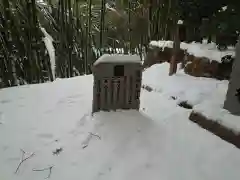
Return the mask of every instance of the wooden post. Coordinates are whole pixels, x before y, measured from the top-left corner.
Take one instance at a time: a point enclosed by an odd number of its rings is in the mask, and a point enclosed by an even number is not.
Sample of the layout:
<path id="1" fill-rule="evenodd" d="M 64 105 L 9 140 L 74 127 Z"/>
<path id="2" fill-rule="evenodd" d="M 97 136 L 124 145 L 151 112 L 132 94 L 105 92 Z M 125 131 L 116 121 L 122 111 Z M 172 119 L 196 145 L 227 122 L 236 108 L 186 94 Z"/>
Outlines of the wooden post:
<path id="1" fill-rule="evenodd" d="M 170 65 L 169 76 L 170 76 L 176 73 L 177 71 L 177 60 L 178 56 L 177 58 L 180 49 L 180 45 L 179 32 L 179 27 L 180 23 L 178 21 L 176 28 L 176 30 L 174 34 L 173 50 L 173 53 L 170 61 Z"/>

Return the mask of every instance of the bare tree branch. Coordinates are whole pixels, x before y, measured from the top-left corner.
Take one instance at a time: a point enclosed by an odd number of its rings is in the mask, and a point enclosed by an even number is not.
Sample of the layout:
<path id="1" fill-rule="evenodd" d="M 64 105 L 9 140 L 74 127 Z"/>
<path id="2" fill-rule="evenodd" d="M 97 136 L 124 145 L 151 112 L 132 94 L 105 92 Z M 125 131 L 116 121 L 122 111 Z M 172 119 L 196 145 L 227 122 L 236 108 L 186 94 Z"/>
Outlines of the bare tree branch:
<path id="1" fill-rule="evenodd" d="M 53 166 L 49 168 L 49 173 L 47 178 L 50 178 Z"/>
<path id="2" fill-rule="evenodd" d="M 22 149 L 20 149 L 22 152 L 22 161 L 24 158 L 24 156 L 26 152 Z"/>
<path id="3" fill-rule="evenodd" d="M 53 166 L 49 166 L 51 167 L 40 169 L 34 169 L 31 171 L 39 171 L 37 172 L 42 171 L 44 171 L 49 170 L 49 174 L 48 175 L 45 179 L 46 179 L 50 178 L 52 171 Z"/>
<path id="4" fill-rule="evenodd" d="M 19 169 L 23 162 L 31 158 L 36 154 L 34 153 L 33 153 L 25 158 L 24 157 L 26 153 L 25 151 L 21 149 L 22 153 L 22 157 L 21 161 L 18 165 L 17 170 L 16 168 L 15 175 L 17 173 Z"/>
<path id="5" fill-rule="evenodd" d="M 84 149 L 89 145 L 87 144 L 85 144 L 81 147 Z"/>
<path id="6" fill-rule="evenodd" d="M 98 137 L 101 141 L 101 137 L 98 135 L 91 132 L 88 133 L 92 136 Z"/>

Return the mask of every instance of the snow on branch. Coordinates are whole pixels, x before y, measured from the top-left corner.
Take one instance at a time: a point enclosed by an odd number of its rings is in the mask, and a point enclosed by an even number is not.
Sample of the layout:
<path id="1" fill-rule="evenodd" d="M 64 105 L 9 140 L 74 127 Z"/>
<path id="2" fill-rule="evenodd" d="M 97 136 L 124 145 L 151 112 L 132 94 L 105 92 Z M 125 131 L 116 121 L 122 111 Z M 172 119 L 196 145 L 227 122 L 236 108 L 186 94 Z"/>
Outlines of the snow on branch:
<path id="1" fill-rule="evenodd" d="M 47 49 L 50 60 L 52 74 L 53 76 L 54 81 L 55 79 L 55 67 L 56 63 L 55 56 L 55 49 L 53 45 L 53 41 L 54 41 L 51 35 L 49 35 L 45 29 L 46 28 L 41 27 L 41 31 L 42 31 L 45 37 L 44 36 L 43 40 L 45 44 L 46 48 Z"/>

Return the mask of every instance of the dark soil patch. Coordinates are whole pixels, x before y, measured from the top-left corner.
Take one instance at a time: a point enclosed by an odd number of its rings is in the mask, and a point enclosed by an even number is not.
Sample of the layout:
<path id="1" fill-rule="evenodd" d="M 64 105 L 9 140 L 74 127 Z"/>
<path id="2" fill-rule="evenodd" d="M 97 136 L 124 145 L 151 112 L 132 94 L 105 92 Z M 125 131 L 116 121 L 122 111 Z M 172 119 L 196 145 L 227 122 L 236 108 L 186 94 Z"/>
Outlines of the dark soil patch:
<path id="1" fill-rule="evenodd" d="M 179 103 L 178 106 L 182 107 L 186 109 L 193 109 L 193 106 L 186 101 L 183 101 Z"/>
<path id="2" fill-rule="evenodd" d="M 176 98 L 178 97 L 172 96 L 170 97 L 174 100 L 178 99 Z"/>
<path id="3" fill-rule="evenodd" d="M 148 92 L 152 92 L 153 90 L 154 89 L 147 85 L 142 85 L 142 88 L 148 91 Z"/>
<path id="4" fill-rule="evenodd" d="M 205 129 L 218 136 L 222 139 L 234 145 L 238 148 L 240 148 L 240 134 L 237 134 L 235 133 L 231 130 L 226 127 L 223 126 L 217 122 L 210 119 L 209 119 L 203 115 L 199 113 L 192 111 L 192 112 L 189 117 L 189 118 L 191 121 L 196 123 L 201 127 Z"/>
<path id="5" fill-rule="evenodd" d="M 53 155 L 58 155 L 64 150 L 61 148 L 57 148 L 54 152 L 53 150 Z"/>

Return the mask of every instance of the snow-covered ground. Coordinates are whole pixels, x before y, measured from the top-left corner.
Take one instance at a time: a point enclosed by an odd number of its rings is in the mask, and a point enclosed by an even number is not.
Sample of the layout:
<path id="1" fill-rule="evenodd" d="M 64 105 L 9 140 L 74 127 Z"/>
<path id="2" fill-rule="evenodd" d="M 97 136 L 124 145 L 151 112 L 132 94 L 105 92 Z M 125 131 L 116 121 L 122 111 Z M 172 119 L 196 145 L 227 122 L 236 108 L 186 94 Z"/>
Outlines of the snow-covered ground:
<path id="1" fill-rule="evenodd" d="M 143 83 L 153 87 L 155 91 L 149 92 L 142 90 L 141 97 L 141 111 L 100 112 L 91 117 L 92 83 L 92 76 L 85 76 L 68 79 L 59 79 L 51 83 L 10 88 L 0 90 L 0 180 L 41 180 L 49 176 L 53 180 L 63 180 L 67 179 L 76 180 L 82 179 L 87 180 L 144 180 L 148 179 L 177 180 L 214 180 L 238 180 L 240 176 L 239 172 L 240 162 L 240 151 L 234 146 L 224 141 L 188 120 L 189 115 L 191 111 L 177 106 L 177 101 L 182 100 L 189 100 L 192 104 L 197 106 L 206 100 L 215 96 L 213 91 L 221 91 L 228 83 L 208 79 L 191 77 L 179 71 L 176 76 L 168 77 L 168 64 L 155 65 L 144 72 Z M 30 158 L 23 162 L 16 173 L 15 172 L 22 157 L 22 148 L 25 152 L 23 159 L 34 153 Z M 52 154 L 56 149 L 60 151 L 58 155 Z M 173 100 L 170 96 L 177 96 L 177 100 Z"/>
<path id="2" fill-rule="evenodd" d="M 239 116 L 235 116 L 230 113 L 227 110 L 223 109 L 223 105 L 224 101 L 223 97 L 226 97 L 222 95 L 223 96 L 216 97 L 215 101 L 213 101 L 210 99 L 194 107 L 194 111 L 197 112 L 210 119 L 217 122 L 223 126 L 233 131 L 236 135 L 240 134 L 240 118 Z M 225 93 L 224 95 L 226 95 Z"/>
<path id="3" fill-rule="evenodd" d="M 168 62 L 160 65 L 155 65 L 149 69 L 146 70 L 143 79 L 143 84 L 151 87 L 154 91 L 158 92 L 167 97 L 176 97 L 176 104 L 186 100 L 189 104 L 193 105 L 193 111 L 198 112 L 212 120 L 214 120 L 238 134 L 240 133 L 240 117 L 232 115 L 228 111 L 223 108 L 228 86 L 228 80 L 220 81 L 213 79 L 209 78 L 205 78 L 193 77 L 189 75 L 185 74 L 183 70 L 179 70 L 177 74 L 172 77 L 168 76 L 169 66 Z"/>
<path id="4" fill-rule="evenodd" d="M 215 101 L 219 94 L 223 95 L 227 89 L 228 81 L 218 81 L 214 79 L 201 77 L 195 77 L 185 74 L 183 70 L 178 69 L 177 75 L 172 76 L 168 76 L 169 66 L 167 62 L 162 64 L 157 64 L 146 70 L 145 70 L 143 78 L 143 84 L 152 87 L 155 91 L 160 93 L 165 96 L 170 98 L 172 96 L 177 98 L 176 103 L 183 101 L 188 101 L 188 103 L 194 106 L 202 103 L 206 100 L 211 100 Z"/>
<path id="5" fill-rule="evenodd" d="M 228 47 L 228 50 L 223 51 L 219 51 L 217 48 L 217 45 L 214 43 L 213 42 L 208 44 L 203 42 L 204 43 L 198 43 L 194 42 L 190 43 L 181 42 L 180 46 L 181 48 L 182 49 L 187 51 L 188 53 L 197 57 L 205 57 L 211 60 L 215 60 L 216 61 L 221 62 L 221 58 L 227 55 L 230 55 L 235 56 L 235 48 L 233 47 Z M 163 48 L 167 47 L 172 48 L 173 46 L 173 41 L 152 41 L 151 40 L 150 45 L 159 47 Z"/>

